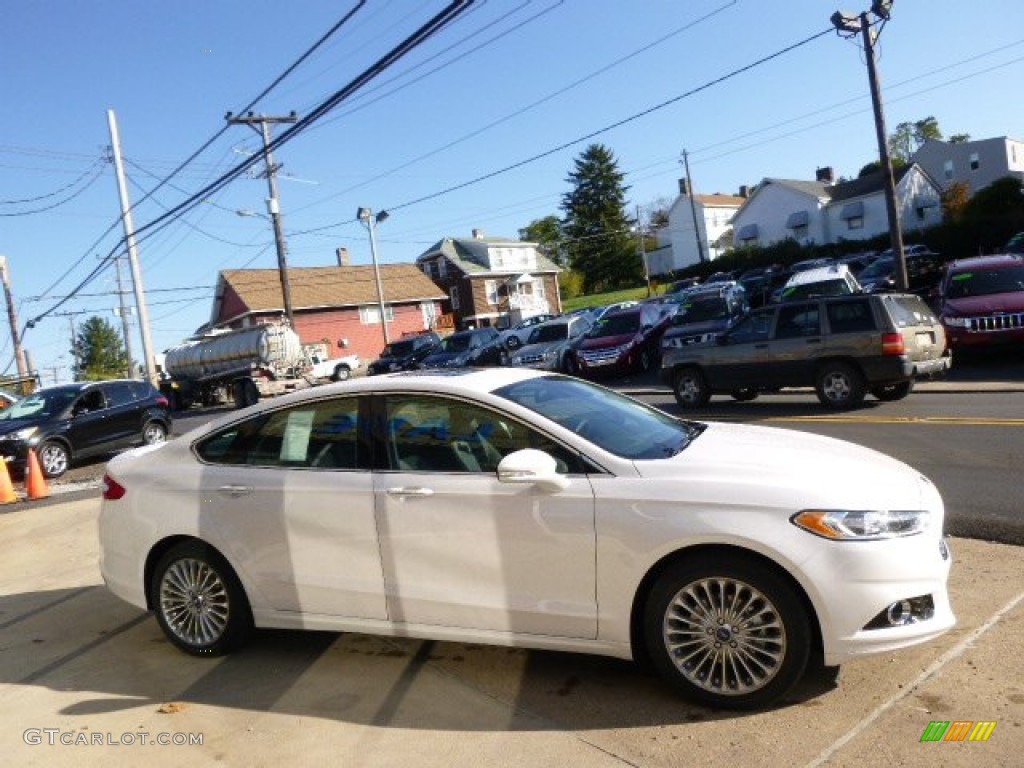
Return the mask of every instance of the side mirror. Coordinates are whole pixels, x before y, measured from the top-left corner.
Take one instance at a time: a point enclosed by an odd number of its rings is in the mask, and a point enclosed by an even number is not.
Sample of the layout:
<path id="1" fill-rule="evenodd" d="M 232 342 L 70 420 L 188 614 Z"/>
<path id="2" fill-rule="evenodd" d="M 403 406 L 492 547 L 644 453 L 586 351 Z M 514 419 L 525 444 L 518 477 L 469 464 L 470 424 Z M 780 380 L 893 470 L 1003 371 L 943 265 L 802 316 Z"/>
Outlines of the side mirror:
<path id="1" fill-rule="evenodd" d="M 503 458 L 496 469 L 499 482 L 510 484 L 535 485 L 550 491 L 564 490 L 569 484 L 568 478 L 557 473 L 557 464 L 554 458 L 542 451 L 534 449 L 523 449 L 509 454 Z"/>

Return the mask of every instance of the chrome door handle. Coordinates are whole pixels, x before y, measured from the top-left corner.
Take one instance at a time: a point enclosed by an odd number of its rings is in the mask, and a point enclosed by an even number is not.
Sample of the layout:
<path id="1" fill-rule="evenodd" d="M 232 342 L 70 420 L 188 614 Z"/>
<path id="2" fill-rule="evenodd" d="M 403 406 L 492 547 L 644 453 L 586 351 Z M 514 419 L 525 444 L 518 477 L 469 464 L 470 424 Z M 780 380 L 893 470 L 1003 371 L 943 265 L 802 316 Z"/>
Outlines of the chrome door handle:
<path id="1" fill-rule="evenodd" d="M 434 492 L 432 489 L 423 487 L 396 487 L 385 490 L 389 496 L 400 497 L 428 497 L 432 496 Z"/>
<path id="2" fill-rule="evenodd" d="M 247 495 L 253 492 L 251 487 L 239 485 L 225 485 L 219 487 L 218 490 L 221 494 L 235 498 Z"/>

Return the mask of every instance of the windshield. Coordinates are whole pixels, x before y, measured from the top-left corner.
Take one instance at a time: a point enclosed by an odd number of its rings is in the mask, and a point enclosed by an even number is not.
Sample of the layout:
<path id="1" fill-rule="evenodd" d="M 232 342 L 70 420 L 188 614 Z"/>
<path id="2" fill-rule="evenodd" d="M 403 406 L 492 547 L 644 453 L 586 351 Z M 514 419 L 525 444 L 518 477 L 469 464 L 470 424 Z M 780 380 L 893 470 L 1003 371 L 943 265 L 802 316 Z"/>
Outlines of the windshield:
<path id="1" fill-rule="evenodd" d="M 568 325 L 564 323 L 558 323 L 551 325 L 541 326 L 535 329 L 530 335 L 528 342 L 530 344 L 544 343 L 564 340 L 568 338 Z"/>
<path id="2" fill-rule="evenodd" d="M 526 380 L 500 388 L 494 394 L 516 403 L 574 432 L 607 452 L 626 459 L 636 460 L 669 458 L 685 449 L 704 429 L 704 425 L 680 420 L 634 399 L 576 378 L 555 375 Z"/>
<path id="3" fill-rule="evenodd" d="M 442 340 L 440 347 L 441 351 L 445 353 L 459 353 L 467 351 L 470 347 L 470 343 L 471 339 L 470 335 L 461 335 L 455 334 Z"/>
<path id="4" fill-rule="evenodd" d="M 75 398 L 80 393 L 76 389 L 58 389 L 50 391 L 42 391 L 27 396 L 0 412 L 0 420 L 11 420 L 31 418 L 44 418 L 58 413 L 64 410 Z"/>
<path id="5" fill-rule="evenodd" d="M 873 262 L 861 272 L 858 279 L 862 284 L 869 280 L 890 276 L 894 271 L 894 261 L 890 258 L 886 257 L 882 257 Z"/>
<path id="6" fill-rule="evenodd" d="M 948 293 L 948 298 L 959 298 L 988 295 L 1007 292 L 1015 292 L 1024 291 L 1024 266 L 1014 266 L 1002 268 L 960 272 L 950 278 Z"/>
<path id="7" fill-rule="evenodd" d="M 636 312 L 630 312 L 621 314 L 605 315 L 587 335 L 594 338 L 634 334 L 640 330 L 640 314 Z"/>
<path id="8" fill-rule="evenodd" d="M 719 296 L 695 300 L 691 303 L 682 304 L 672 322 L 677 325 L 701 322 L 728 317 L 728 307 L 726 301 Z"/>
<path id="9" fill-rule="evenodd" d="M 414 340 L 397 341 L 386 345 L 381 354 L 382 357 L 394 357 L 396 358 L 405 357 L 413 353 L 414 349 Z"/>

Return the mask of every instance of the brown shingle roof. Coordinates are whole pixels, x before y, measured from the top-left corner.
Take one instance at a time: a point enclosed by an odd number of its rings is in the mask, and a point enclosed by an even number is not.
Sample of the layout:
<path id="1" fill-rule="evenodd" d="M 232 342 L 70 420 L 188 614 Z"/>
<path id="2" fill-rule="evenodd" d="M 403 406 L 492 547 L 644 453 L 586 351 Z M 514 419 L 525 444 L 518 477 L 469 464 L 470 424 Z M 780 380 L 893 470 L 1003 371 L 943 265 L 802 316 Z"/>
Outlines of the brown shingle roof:
<path id="1" fill-rule="evenodd" d="M 716 193 L 703 195 L 699 194 L 694 196 L 694 200 L 701 203 L 706 206 L 717 206 L 740 207 L 747 199 L 743 197 Z"/>
<path id="2" fill-rule="evenodd" d="M 288 274 L 293 309 L 368 305 L 377 301 L 376 285 L 372 265 L 289 268 Z M 251 311 L 282 309 L 283 301 L 278 269 L 242 269 L 221 271 L 220 279 L 232 288 Z M 392 303 L 445 299 L 445 294 L 413 264 L 383 264 L 379 266 L 385 302 Z"/>

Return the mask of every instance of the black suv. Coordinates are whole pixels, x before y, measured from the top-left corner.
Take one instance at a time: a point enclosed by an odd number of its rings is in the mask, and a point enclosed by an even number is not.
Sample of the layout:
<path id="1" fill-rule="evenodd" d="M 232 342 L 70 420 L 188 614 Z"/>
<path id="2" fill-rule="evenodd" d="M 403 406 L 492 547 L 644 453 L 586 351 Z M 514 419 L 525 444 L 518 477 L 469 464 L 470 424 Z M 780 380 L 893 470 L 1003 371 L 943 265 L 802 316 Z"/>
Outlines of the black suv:
<path id="1" fill-rule="evenodd" d="M 424 368 L 448 368 L 453 367 L 492 366 L 501 365 L 504 350 L 499 332 L 493 326 L 457 332 L 442 339 L 439 346 L 421 361 L 420 366 Z"/>
<path id="2" fill-rule="evenodd" d="M 135 380 L 78 383 L 41 389 L 27 396 L 0 412 L 0 456 L 19 472 L 24 472 L 29 448 L 35 450 L 44 474 L 51 478 L 61 476 L 75 459 L 106 454 L 135 445 L 161 443 L 167 438 L 172 424 L 166 397 L 147 382 Z"/>
<path id="3" fill-rule="evenodd" d="M 397 371 L 409 370 L 416 367 L 421 360 L 435 350 L 440 342 L 440 337 L 434 331 L 421 334 L 397 340 L 386 345 L 381 353 L 380 358 L 370 363 L 367 368 L 367 375 L 374 375 Z"/>
<path id="4" fill-rule="evenodd" d="M 685 407 L 705 406 L 712 394 L 725 393 L 740 401 L 755 399 L 760 392 L 776 391 L 784 387 L 814 386 L 822 404 L 837 409 L 857 406 L 869 391 L 879 400 L 899 400 L 911 392 L 915 377 L 945 372 L 950 365 L 945 332 L 937 317 L 919 296 L 908 294 L 863 294 L 792 302 L 756 309 L 708 344 L 665 349 L 661 373 L 663 381 L 671 386 L 679 404 Z"/>
<path id="5" fill-rule="evenodd" d="M 713 340 L 717 333 L 725 330 L 750 309 L 744 287 L 738 283 L 720 283 L 690 290 L 681 302 L 661 340 L 662 350 L 681 347 Z"/>

